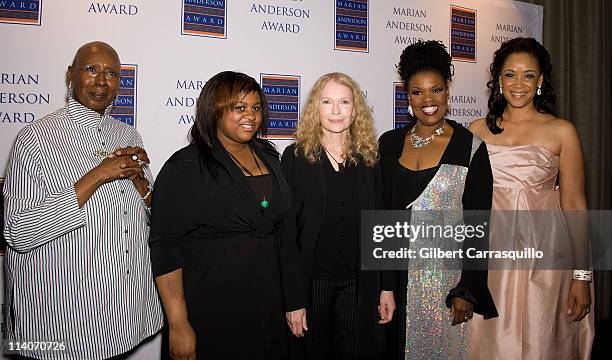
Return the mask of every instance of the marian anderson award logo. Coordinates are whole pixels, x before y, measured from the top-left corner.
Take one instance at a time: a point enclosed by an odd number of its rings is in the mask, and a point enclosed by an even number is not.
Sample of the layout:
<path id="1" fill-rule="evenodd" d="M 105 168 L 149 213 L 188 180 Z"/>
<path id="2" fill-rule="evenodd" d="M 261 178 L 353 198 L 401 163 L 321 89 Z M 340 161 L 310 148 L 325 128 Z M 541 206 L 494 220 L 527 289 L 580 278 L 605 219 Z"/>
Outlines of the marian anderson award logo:
<path id="1" fill-rule="evenodd" d="M 260 76 L 260 82 L 264 94 L 268 102 L 269 116 L 267 127 L 267 138 L 272 139 L 293 139 L 299 117 L 300 89 L 300 77 L 295 75 L 288 75 L 266 74 L 261 73 Z"/>
<path id="2" fill-rule="evenodd" d="M 393 91 L 394 99 L 393 103 L 394 115 L 393 120 L 394 118 L 393 128 L 395 129 L 404 127 L 413 123 L 408 114 L 408 107 L 409 103 L 408 98 L 408 94 L 403 82 L 393 82 Z"/>
<path id="3" fill-rule="evenodd" d="M 335 0 L 335 50 L 353 51 L 362 52 L 368 52 L 368 16 L 369 8 L 368 0 Z"/>
<path id="4" fill-rule="evenodd" d="M 137 90 L 137 72 L 138 66 L 133 64 L 122 64 L 121 68 L 121 72 L 119 93 L 114 103 L 111 113 L 113 117 L 127 124 L 136 127 L 136 112 L 137 108 L 136 104 Z"/>
<path id="5" fill-rule="evenodd" d="M 28 25 L 41 25 L 41 16 L 42 0 L 21 0 L 17 1 L 11 0 L 0 0 L 0 23 L 6 23 Z"/>
<path id="6" fill-rule="evenodd" d="M 461 61 L 476 62 L 476 10 L 469 9 L 451 5 L 450 34 L 450 46 L 452 59 Z"/>
<path id="7" fill-rule="evenodd" d="M 181 34 L 188 35 L 221 38 L 226 39 L 226 0 L 182 0 L 182 30 Z"/>

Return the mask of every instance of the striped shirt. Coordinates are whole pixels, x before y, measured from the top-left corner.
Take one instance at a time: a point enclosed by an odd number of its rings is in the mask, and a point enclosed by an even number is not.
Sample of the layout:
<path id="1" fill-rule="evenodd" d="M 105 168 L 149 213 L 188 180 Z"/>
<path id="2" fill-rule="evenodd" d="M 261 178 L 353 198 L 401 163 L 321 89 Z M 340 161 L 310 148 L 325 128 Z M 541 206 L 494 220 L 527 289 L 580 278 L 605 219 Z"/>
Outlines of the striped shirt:
<path id="1" fill-rule="evenodd" d="M 60 341 L 65 343 L 65 352 L 39 351 L 22 351 L 22 355 L 44 359 L 102 359 L 126 352 L 159 330 L 162 324 L 162 311 L 153 281 L 147 240 L 149 212 L 132 182 L 128 179 L 115 180 L 99 187 L 83 207 L 79 209 L 74 183 L 102 161 L 101 150 L 111 151 L 118 147 L 142 146 L 141 138 L 134 128 L 109 116 L 110 106 L 103 117 L 71 99 L 67 106 L 22 129 L 18 135 L 9 162 L 4 186 L 5 206 L 5 235 L 8 246 L 5 259 L 6 290 L 7 338 L 17 341 Z M 151 181 L 151 174 L 147 167 L 146 176 Z"/>

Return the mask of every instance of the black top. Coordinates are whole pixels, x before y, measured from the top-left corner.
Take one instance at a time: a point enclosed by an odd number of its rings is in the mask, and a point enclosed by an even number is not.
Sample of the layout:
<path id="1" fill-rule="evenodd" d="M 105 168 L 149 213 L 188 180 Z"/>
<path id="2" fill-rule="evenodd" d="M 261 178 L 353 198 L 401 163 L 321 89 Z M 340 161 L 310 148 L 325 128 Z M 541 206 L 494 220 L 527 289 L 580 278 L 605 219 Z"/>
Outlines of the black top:
<path id="1" fill-rule="evenodd" d="M 342 172 L 335 171 L 331 163 L 324 158 L 322 164 L 327 182 L 327 193 L 326 216 L 322 225 L 317 242 L 313 274 L 313 279 L 346 279 L 355 277 L 358 259 L 358 238 L 359 214 L 357 201 L 355 194 L 359 191 L 357 181 L 358 174 L 353 166 L 347 165 Z"/>
<path id="2" fill-rule="evenodd" d="M 280 236 L 282 222 L 290 206 L 289 189 L 282 175 L 278 159 L 262 150 L 257 144 L 251 144 L 252 148 L 270 171 L 270 176 L 246 178 L 221 145 L 213 147 L 211 156 L 221 164 L 217 177 L 212 176 L 202 162 L 197 146 L 191 145 L 176 152 L 165 164 L 157 177 L 152 200 L 150 243 L 153 272 L 156 277 L 182 268 L 184 294 L 190 323 L 197 336 L 197 357 L 205 359 L 286 359 L 288 355 L 288 343 L 285 310 L 297 310 L 305 305 L 298 279 L 292 271 L 297 261 L 297 251 Z M 261 211 L 259 194 L 248 185 L 252 181 L 265 181 L 270 180 L 271 202 L 266 211 Z"/>
<path id="3" fill-rule="evenodd" d="M 492 202 L 493 179 L 486 145 L 483 141 L 475 152 L 471 162 L 470 161 L 473 134 L 460 124 L 452 120 L 446 120 L 454 131 L 448 144 L 442 155 L 438 166 L 442 164 L 449 164 L 467 167 L 468 171 L 462 200 L 464 210 L 490 210 Z M 392 130 L 385 133 L 379 138 L 381 171 L 385 190 L 384 194 L 386 209 L 398 209 L 397 205 L 398 191 L 404 185 L 399 180 L 399 171 L 397 171 L 397 165 L 403 149 L 405 136 L 412 126 Z"/>
<path id="4" fill-rule="evenodd" d="M 399 182 L 401 185 L 398 190 L 396 203 L 394 207 L 396 209 L 406 209 L 406 206 L 412 203 L 424 191 L 439 169 L 439 166 L 420 170 L 412 170 L 405 167 L 398 161 L 397 168 L 399 178 Z"/>

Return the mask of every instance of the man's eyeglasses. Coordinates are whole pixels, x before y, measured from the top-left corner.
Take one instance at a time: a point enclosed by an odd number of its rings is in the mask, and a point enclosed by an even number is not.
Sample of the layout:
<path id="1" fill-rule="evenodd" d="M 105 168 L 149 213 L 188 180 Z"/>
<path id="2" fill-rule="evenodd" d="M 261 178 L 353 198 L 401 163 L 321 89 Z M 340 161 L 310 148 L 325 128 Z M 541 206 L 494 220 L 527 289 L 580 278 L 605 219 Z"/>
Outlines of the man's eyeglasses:
<path id="1" fill-rule="evenodd" d="M 119 78 L 119 74 L 113 70 L 109 69 L 103 71 L 93 66 L 86 66 L 78 69 L 80 70 L 92 77 L 96 77 L 99 73 L 103 73 L 106 79 L 109 80 L 115 80 Z"/>

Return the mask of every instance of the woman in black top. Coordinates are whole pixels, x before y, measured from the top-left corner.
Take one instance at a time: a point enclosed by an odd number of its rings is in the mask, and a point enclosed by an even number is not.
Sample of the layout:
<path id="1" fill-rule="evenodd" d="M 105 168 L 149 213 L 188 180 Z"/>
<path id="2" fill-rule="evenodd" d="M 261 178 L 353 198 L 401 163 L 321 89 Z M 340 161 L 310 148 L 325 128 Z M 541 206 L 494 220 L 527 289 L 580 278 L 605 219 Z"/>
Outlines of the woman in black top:
<path id="1" fill-rule="evenodd" d="M 399 71 L 409 94 L 409 113 L 415 125 L 387 132 L 380 139 L 381 166 L 385 191 L 385 201 L 388 209 L 411 209 L 411 223 L 417 224 L 427 210 L 445 210 L 444 217 L 435 219 L 443 225 L 456 214 L 460 217 L 463 210 L 490 210 L 492 198 L 492 175 L 485 144 L 461 125 L 445 118 L 448 107 L 449 85 L 452 76 L 451 59 L 444 46 L 435 40 L 409 45 L 401 55 Z M 391 329 L 394 336 L 389 337 L 394 349 L 391 359 L 438 359 L 461 358 L 466 354 L 467 339 L 464 326 L 450 327 L 469 321 L 474 311 L 488 318 L 498 316 L 487 286 L 487 270 L 465 271 L 448 269 L 442 260 L 411 260 L 407 264 L 407 270 L 400 273 L 396 302 L 403 313 L 398 313 Z M 431 245 L 448 246 L 448 250 L 462 247 L 453 240 L 442 242 L 433 239 Z M 429 246 L 429 239 L 418 238 L 410 247 Z M 459 258 L 457 269 L 462 266 Z"/>
<path id="2" fill-rule="evenodd" d="M 267 117 L 267 103 L 260 87 L 254 79 L 244 74 L 232 72 L 221 72 L 207 82 L 198 99 L 196 121 L 191 130 L 192 143 L 174 154 L 166 163 L 158 175 L 153 197 L 150 241 L 153 270 L 168 322 L 169 352 L 173 359 L 192 359 L 195 354 L 198 359 L 288 359 L 288 333 L 284 312 L 305 307 L 299 291 L 291 291 L 297 282 L 290 269 L 297 262 L 297 253 L 282 243 L 280 228 L 289 208 L 290 196 L 289 189 L 282 175 L 277 153 L 270 143 L 255 137 L 264 131 Z"/>
<path id="3" fill-rule="evenodd" d="M 382 208 L 382 193 L 377 162 L 378 152 L 371 113 L 357 83 L 345 74 L 332 73 L 323 76 L 315 84 L 308 97 L 296 136 L 297 141 L 283 152 L 282 166 L 293 195 L 292 208 L 286 223 L 288 231 L 287 238 L 296 239 L 300 254 L 299 263 L 303 280 L 302 286 L 307 298 L 307 319 L 297 313 L 288 318 L 293 333 L 298 336 L 306 335 L 301 344 L 307 359 L 377 359 L 384 346 L 383 329 L 381 325 L 390 321 L 395 307 L 391 284 L 383 284 L 378 271 L 360 271 L 359 240 L 359 228 L 360 210 Z"/>

